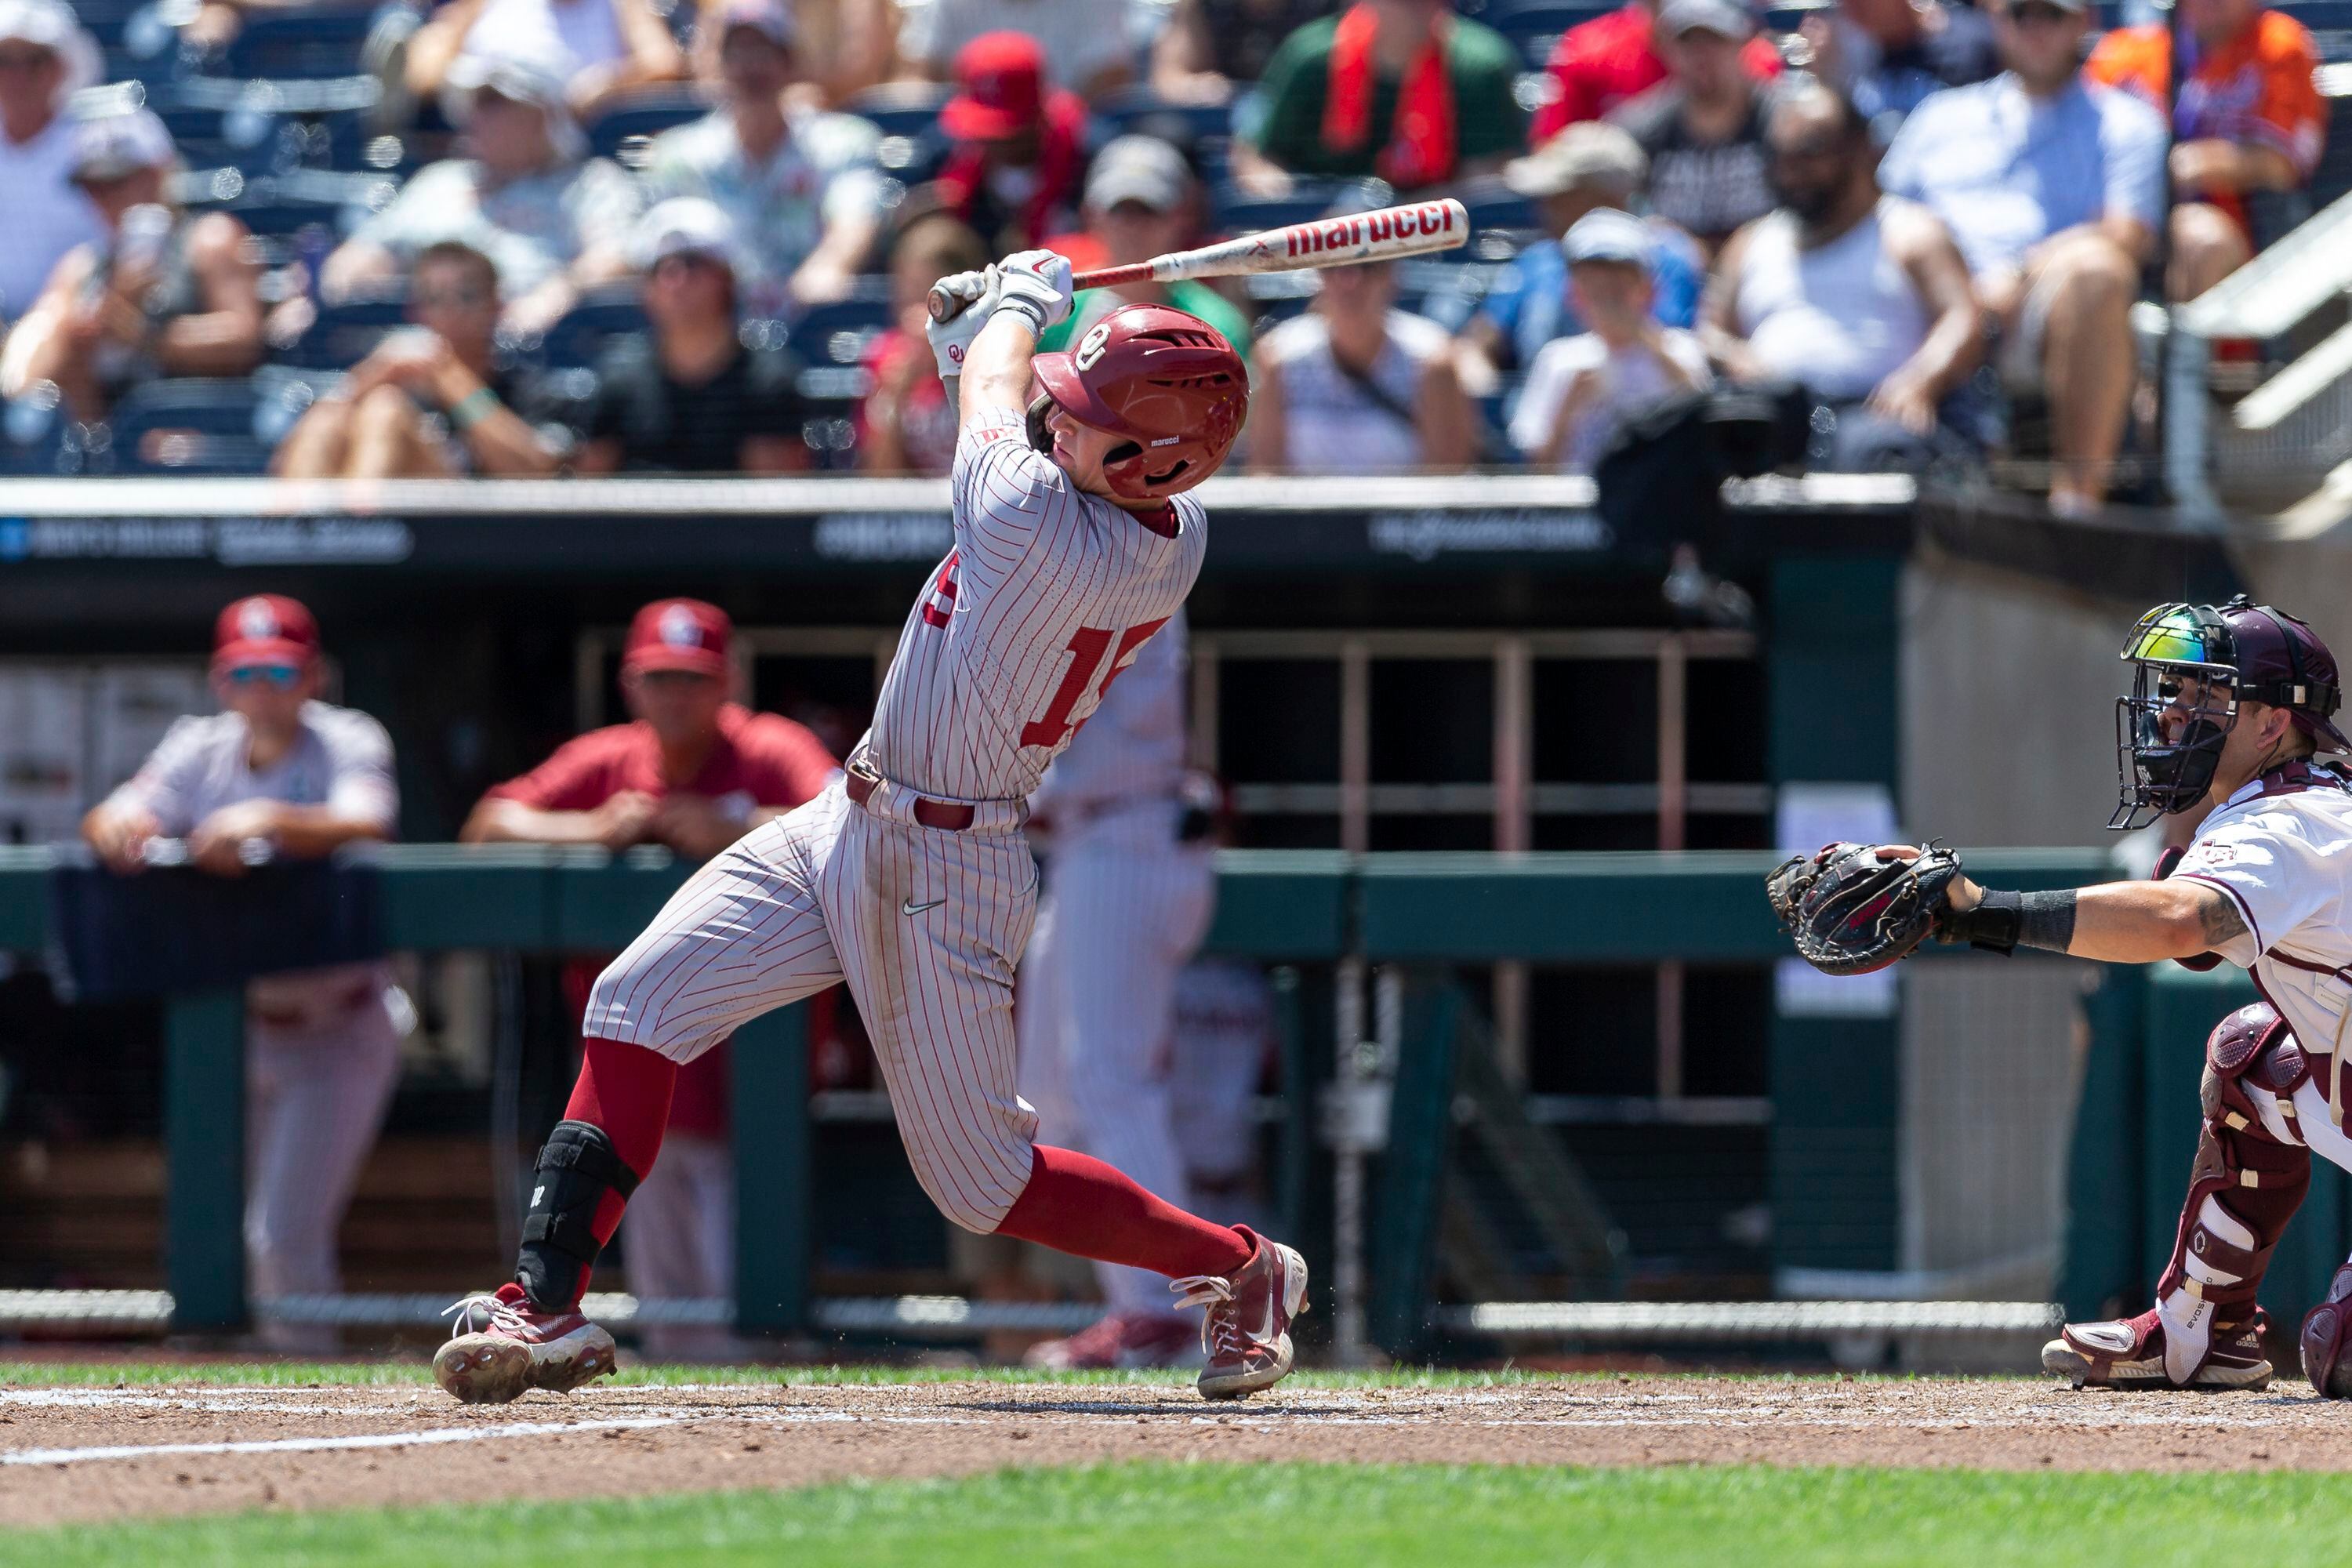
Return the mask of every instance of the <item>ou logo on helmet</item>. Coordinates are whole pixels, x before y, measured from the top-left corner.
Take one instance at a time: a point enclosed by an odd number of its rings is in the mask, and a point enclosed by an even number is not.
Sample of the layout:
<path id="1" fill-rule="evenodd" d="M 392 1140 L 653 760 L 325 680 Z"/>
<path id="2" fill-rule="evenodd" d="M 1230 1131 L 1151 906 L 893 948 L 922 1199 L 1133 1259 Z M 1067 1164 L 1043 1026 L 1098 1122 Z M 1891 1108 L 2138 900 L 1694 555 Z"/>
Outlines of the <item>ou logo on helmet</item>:
<path id="1" fill-rule="evenodd" d="M 1074 364 L 1081 374 L 1089 371 L 1100 361 L 1110 342 L 1110 324 L 1106 321 L 1097 323 L 1087 331 L 1082 339 L 1074 355 Z"/>

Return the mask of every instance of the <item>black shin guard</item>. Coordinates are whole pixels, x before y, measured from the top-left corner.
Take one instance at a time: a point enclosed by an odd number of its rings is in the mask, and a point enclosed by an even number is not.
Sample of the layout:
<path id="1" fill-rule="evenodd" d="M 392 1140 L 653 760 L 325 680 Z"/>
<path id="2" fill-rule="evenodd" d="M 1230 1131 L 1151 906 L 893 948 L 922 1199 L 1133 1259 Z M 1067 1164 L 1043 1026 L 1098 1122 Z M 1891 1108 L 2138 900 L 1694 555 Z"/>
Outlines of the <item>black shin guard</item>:
<path id="1" fill-rule="evenodd" d="M 593 1233 L 593 1219 L 607 1191 L 618 1194 L 625 1203 L 638 1186 L 639 1177 L 622 1162 L 605 1131 L 591 1123 L 568 1120 L 558 1122 L 538 1157 L 531 1199 L 523 1226 L 516 1277 L 534 1307 L 546 1311 L 565 1310 L 577 1304 L 602 1245 Z"/>

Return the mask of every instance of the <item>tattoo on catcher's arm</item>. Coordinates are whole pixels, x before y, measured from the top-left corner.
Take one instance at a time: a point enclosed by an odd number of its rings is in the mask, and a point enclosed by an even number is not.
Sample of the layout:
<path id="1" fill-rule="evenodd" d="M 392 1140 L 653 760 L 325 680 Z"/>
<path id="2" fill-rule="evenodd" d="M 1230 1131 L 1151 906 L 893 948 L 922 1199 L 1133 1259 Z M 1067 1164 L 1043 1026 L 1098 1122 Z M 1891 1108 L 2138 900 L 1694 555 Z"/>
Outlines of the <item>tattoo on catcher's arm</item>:
<path id="1" fill-rule="evenodd" d="M 2233 900 L 2217 889 L 2200 889 L 2203 896 L 2200 910 L 2202 936 L 2210 948 L 2218 949 L 2239 936 L 2248 934 L 2248 928 Z"/>

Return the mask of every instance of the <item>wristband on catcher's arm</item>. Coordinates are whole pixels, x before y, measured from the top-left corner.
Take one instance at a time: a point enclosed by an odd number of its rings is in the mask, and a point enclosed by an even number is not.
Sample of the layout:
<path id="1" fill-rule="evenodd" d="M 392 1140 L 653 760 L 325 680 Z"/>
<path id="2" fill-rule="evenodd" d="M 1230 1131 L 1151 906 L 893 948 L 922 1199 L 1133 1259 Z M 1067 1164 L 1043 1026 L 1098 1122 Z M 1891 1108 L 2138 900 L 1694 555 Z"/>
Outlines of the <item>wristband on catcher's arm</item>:
<path id="1" fill-rule="evenodd" d="M 2076 895 L 2074 890 L 2024 893 L 1984 889 L 1977 905 L 1964 912 L 1947 911 L 1939 917 L 1937 935 L 1947 942 L 1966 942 L 1977 949 L 2007 954 L 2021 945 L 2064 953 L 2069 948 L 2075 921 Z"/>

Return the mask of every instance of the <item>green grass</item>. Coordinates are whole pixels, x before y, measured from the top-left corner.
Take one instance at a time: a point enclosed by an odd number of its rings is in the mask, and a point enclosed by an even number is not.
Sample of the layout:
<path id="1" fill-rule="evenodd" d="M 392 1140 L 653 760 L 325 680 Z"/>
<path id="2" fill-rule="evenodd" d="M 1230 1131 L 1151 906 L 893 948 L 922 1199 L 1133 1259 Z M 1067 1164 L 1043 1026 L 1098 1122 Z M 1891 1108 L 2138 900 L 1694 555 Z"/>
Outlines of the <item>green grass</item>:
<path id="1" fill-rule="evenodd" d="M 2218 1551 L 2232 1561 L 2315 1565 L 2352 1562 L 2342 1523 L 2352 1505 L 2352 1477 L 2287 1473 L 2226 1476 L 1997 1474 L 1970 1471 L 1706 1468 L 1600 1471 L 1554 1468 L 1152 1464 L 1007 1472 L 953 1481 L 842 1484 L 791 1492 L 743 1492 L 646 1500 L 286 1515 L 253 1514 L 72 1529 L 0 1538 L 0 1560 L 74 1568 L 137 1563 L 142 1568 L 478 1563 L 698 1565 L 953 1563 L 954 1568 L 1042 1568 L 1072 1563 L 1177 1564 L 1236 1557 L 1256 1567 L 1570 1564 L 1583 1568 L 2045 1568 L 2079 1564 L 2210 1568 Z"/>

